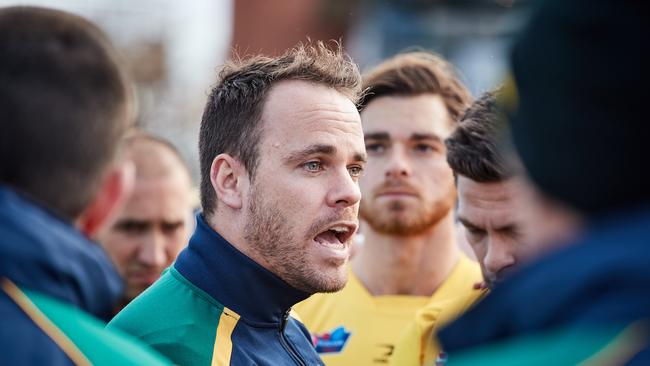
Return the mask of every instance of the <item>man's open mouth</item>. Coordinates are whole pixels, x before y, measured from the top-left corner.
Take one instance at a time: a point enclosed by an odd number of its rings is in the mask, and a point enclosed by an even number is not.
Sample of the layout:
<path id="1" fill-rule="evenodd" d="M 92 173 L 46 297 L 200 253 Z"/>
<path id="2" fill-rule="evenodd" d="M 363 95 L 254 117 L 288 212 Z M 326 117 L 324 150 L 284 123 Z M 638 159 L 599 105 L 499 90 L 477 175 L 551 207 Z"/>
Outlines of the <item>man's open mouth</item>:
<path id="1" fill-rule="evenodd" d="M 330 226 L 327 230 L 320 233 L 314 237 L 314 241 L 326 246 L 344 247 L 354 234 L 356 230 L 356 224 L 339 224 L 341 223 Z"/>

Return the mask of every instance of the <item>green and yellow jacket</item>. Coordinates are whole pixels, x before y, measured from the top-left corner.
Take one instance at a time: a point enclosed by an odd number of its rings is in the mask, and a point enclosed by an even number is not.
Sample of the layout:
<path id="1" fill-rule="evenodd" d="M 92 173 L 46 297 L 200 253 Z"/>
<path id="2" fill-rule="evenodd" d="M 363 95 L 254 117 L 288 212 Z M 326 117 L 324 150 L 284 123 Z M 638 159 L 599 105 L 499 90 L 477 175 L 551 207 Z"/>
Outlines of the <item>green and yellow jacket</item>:
<path id="1" fill-rule="evenodd" d="M 307 298 L 308 294 L 292 287 L 239 251 L 208 226 L 200 213 L 197 217 L 197 227 L 187 247 L 158 281 L 122 310 L 109 324 L 109 329 L 120 329 L 140 339 L 179 365 L 322 365 L 312 343 L 310 335 L 302 324 L 290 315 L 291 306 Z"/>

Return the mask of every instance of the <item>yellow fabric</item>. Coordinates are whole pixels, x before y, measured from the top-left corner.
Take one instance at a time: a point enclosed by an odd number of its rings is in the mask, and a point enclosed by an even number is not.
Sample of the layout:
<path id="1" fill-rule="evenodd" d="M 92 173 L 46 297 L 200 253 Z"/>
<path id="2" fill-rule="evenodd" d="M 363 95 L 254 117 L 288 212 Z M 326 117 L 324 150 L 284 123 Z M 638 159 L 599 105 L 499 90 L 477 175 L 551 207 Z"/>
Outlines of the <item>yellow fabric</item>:
<path id="1" fill-rule="evenodd" d="M 224 307 L 223 311 L 220 317 L 217 329 L 213 351 L 213 355 L 211 365 L 214 366 L 226 366 L 230 365 L 230 361 L 232 350 L 232 344 L 231 335 L 240 317 L 236 312 Z"/>
<path id="2" fill-rule="evenodd" d="M 341 352 L 320 354 L 327 366 L 352 365 L 358 366 L 371 365 L 385 365 L 393 353 L 395 345 L 406 326 L 412 323 L 416 312 L 424 307 L 438 309 L 447 317 L 458 315 L 470 305 L 480 292 L 473 289 L 473 285 L 482 280 L 480 268 L 476 263 L 462 256 L 448 278 L 431 297 L 394 295 L 388 296 L 371 296 L 352 271 L 345 289 L 333 294 L 317 294 L 298 304 L 295 309 L 305 325 L 312 334 L 323 334 L 341 326 L 351 333 L 347 343 Z"/>
<path id="3" fill-rule="evenodd" d="M 456 318 L 465 311 L 485 294 L 485 290 L 479 290 L 473 289 L 474 284 L 483 280 L 478 264 L 464 258 L 458 266 L 465 268 L 455 270 L 462 273 L 466 276 L 452 275 L 434 295 L 426 307 L 418 310 L 414 318 L 404 329 L 399 337 L 389 364 L 395 366 L 407 366 L 436 365 L 436 361 L 441 351 L 434 337 L 436 331 L 440 328 Z M 472 290 L 464 292 L 460 290 L 468 288 Z"/>

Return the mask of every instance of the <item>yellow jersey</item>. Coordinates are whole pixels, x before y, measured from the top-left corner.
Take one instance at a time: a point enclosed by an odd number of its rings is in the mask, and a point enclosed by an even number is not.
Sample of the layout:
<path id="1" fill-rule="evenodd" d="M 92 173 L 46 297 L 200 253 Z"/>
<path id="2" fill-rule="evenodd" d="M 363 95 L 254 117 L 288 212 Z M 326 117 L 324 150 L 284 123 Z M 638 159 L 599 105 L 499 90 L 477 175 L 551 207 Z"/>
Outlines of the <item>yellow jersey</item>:
<path id="1" fill-rule="evenodd" d="M 486 289 L 476 289 L 468 296 L 462 296 L 438 302 L 432 302 L 416 312 L 415 318 L 405 327 L 396 343 L 394 352 L 389 361 L 389 365 L 394 366 L 444 366 L 447 360 L 446 355 L 441 349 L 435 338 L 436 331 L 455 319 L 481 298 L 486 293 Z"/>
<path id="2" fill-rule="evenodd" d="M 295 310 L 312 335 L 312 340 L 320 356 L 327 366 L 350 365 L 358 366 L 369 365 L 386 365 L 391 357 L 396 344 L 408 326 L 413 326 L 415 317 L 420 309 L 438 309 L 440 317 L 446 320 L 458 316 L 482 293 L 474 288 L 474 284 L 483 280 L 479 265 L 462 255 L 460 259 L 448 277 L 431 297 L 399 295 L 372 296 L 350 270 L 348 283 L 341 291 L 331 294 L 316 294 L 295 306 Z"/>

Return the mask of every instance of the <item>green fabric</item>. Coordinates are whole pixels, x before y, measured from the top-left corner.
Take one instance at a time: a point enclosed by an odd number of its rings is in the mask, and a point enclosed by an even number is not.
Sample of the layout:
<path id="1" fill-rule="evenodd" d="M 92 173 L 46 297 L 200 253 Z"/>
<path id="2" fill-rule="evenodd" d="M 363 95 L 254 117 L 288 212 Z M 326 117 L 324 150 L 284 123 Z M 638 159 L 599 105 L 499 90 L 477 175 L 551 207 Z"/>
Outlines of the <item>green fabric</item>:
<path id="1" fill-rule="evenodd" d="M 104 323 L 74 307 L 39 293 L 30 291 L 24 291 L 25 294 L 43 314 L 65 334 L 90 361 L 94 365 L 170 365 L 171 363 L 156 353 L 151 351 L 140 342 L 127 335 L 120 332 L 111 331 L 104 329 Z"/>
<path id="2" fill-rule="evenodd" d="M 622 327 L 600 328 L 585 327 L 578 330 L 573 329 L 569 330 L 562 329 L 519 337 L 494 344 L 479 347 L 463 352 L 449 354 L 446 366 L 473 366 L 478 365 L 519 366 L 576 365 L 595 355 L 600 351 L 607 348 L 607 353 L 614 352 L 616 348 L 622 347 L 631 340 L 626 338 L 634 335 L 628 332 L 622 333 Z M 617 338 L 620 334 L 621 338 Z"/>
<path id="3" fill-rule="evenodd" d="M 178 272 L 172 267 L 163 273 L 159 281 L 132 302 L 109 323 L 108 328 L 122 330 L 138 338 L 158 351 L 176 363 L 182 365 L 210 365 L 218 323 L 224 306 L 216 301 L 206 293 L 190 283 Z"/>

